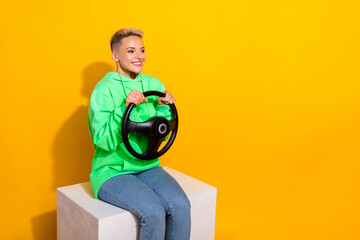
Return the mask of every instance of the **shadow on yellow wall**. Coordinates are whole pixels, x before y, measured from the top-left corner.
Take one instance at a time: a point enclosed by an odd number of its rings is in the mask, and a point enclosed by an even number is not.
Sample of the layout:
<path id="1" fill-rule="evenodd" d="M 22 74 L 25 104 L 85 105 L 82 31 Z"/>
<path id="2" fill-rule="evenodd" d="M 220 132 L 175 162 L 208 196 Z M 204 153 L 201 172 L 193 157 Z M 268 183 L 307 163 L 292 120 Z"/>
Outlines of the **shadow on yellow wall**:
<path id="1" fill-rule="evenodd" d="M 39 240 L 50 239 L 48 240 L 56 239 L 57 232 L 56 231 L 57 226 L 56 225 L 56 210 L 31 218 L 31 225 L 33 232 L 33 239 L 35 240 Z"/>
<path id="2" fill-rule="evenodd" d="M 53 141 L 52 148 L 52 152 L 54 163 L 54 178 L 53 187 L 54 191 L 59 187 L 75 184 L 83 182 L 89 181 L 89 174 L 91 169 L 91 165 L 94 152 L 94 148 L 89 134 L 88 125 L 88 106 L 83 105 L 78 107 L 74 113 L 66 120 L 60 128 Z M 82 73 L 83 87 L 80 93 L 89 101 L 93 90 L 98 81 L 108 72 L 113 70 L 112 66 L 103 62 L 94 62 L 85 67 Z M 52 211 L 32 218 L 31 223 L 33 230 L 33 235 L 35 240 L 46 239 L 56 239 L 56 211 Z"/>

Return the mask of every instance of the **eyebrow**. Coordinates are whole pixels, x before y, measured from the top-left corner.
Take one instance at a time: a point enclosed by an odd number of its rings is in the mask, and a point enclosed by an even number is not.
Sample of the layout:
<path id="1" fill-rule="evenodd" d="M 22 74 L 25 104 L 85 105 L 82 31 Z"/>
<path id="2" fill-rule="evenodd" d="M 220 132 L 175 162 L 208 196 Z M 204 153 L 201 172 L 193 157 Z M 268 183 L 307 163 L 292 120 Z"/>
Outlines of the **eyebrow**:
<path id="1" fill-rule="evenodd" d="M 136 49 L 133 47 L 130 47 L 126 48 L 126 50 L 129 49 Z M 139 49 L 145 48 L 143 47 Z"/>

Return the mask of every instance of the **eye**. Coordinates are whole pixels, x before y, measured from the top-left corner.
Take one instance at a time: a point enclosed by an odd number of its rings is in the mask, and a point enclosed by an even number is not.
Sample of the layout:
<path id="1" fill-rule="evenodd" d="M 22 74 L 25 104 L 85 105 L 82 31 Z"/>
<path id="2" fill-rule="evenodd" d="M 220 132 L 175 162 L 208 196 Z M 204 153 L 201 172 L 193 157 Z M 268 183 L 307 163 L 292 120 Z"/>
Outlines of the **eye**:
<path id="1" fill-rule="evenodd" d="M 134 53 L 134 51 L 132 50 L 128 50 L 128 53 Z"/>
<path id="2" fill-rule="evenodd" d="M 145 51 L 145 49 L 142 49 L 141 52 L 144 53 Z"/>

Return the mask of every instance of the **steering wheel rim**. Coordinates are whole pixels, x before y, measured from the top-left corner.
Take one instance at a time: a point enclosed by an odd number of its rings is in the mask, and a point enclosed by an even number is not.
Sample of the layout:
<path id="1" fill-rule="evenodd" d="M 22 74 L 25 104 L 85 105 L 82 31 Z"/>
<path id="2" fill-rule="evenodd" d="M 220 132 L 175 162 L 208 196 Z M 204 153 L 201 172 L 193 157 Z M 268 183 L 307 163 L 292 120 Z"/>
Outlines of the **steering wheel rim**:
<path id="1" fill-rule="evenodd" d="M 162 117 L 156 117 L 152 118 L 145 122 L 135 122 L 130 120 L 130 116 L 131 112 L 136 105 L 134 103 L 130 103 L 127 108 L 124 114 L 122 121 L 122 136 L 123 142 L 128 152 L 136 158 L 143 160 L 152 160 L 157 158 L 161 156 L 166 152 L 167 152 L 173 143 L 177 134 L 178 126 L 178 114 L 176 108 L 174 104 L 169 104 L 172 114 L 172 119 L 168 120 Z M 128 136 L 130 132 L 140 133 L 148 139 L 149 143 L 148 149 L 144 153 L 140 154 L 133 149 L 129 141 Z M 164 97 L 166 94 L 158 91 L 147 91 L 143 93 L 145 97 L 154 95 L 160 97 Z M 170 132 L 171 130 L 171 134 L 168 141 L 164 147 L 158 152 L 158 149 L 165 138 Z"/>

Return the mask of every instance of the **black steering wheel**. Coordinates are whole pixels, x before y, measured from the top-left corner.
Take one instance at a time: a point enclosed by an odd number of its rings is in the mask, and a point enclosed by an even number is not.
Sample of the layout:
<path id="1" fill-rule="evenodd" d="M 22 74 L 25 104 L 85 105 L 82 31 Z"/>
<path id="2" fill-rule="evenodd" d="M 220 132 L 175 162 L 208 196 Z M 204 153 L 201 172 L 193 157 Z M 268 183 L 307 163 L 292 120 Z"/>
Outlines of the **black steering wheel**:
<path id="1" fill-rule="evenodd" d="M 170 121 L 162 117 L 155 117 L 145 122 L 134 122 L 129 119 L 131 111 L 134 109 L 135 105 L 134 103 L 130 103 L 127 108 L 124 114 L 122 122 L 122 136 L 123 142 L 127 150 L 135 157 L 142 160 L 151 160 L 157 158 L 161 156 L 170 148 L 174 141 L 177 133 L 178 127 L 178 116 L 176 108 L 174 104 L 169 104 L 172 114 L 172 118 Z M 149 146 L 145 153 L 140 154 L 135 151 L 132 147 L 127 136 L 131 132 L 137 133 L 141 134 L 147 138 L 149 142 Z M 160 97 L 164 97 L 166 94 L 158 91 L 148 91 L 143 93 L 145 97 L 153 95 Z M 158 150 L 162 142 L 165 138 L 170 132 L 172 131 L 171 135 L 168 141 L 164 147 L 159 152 Z"/>

